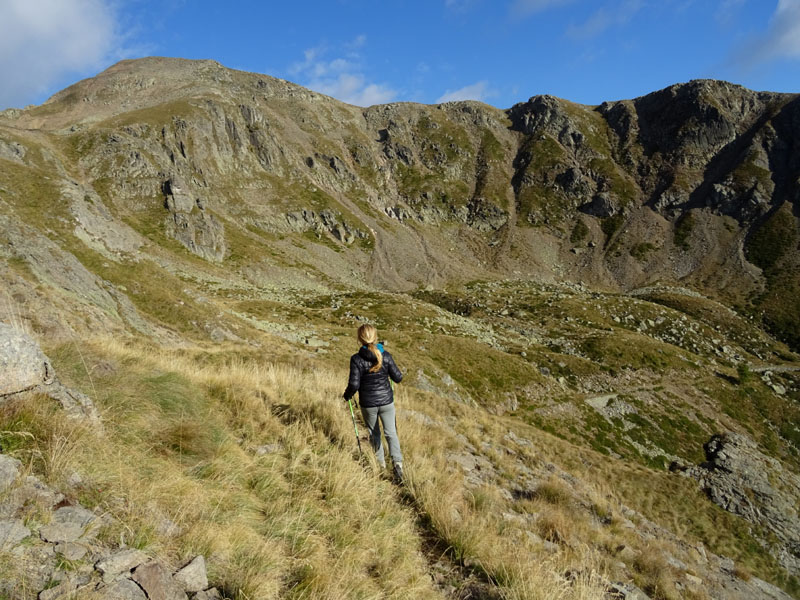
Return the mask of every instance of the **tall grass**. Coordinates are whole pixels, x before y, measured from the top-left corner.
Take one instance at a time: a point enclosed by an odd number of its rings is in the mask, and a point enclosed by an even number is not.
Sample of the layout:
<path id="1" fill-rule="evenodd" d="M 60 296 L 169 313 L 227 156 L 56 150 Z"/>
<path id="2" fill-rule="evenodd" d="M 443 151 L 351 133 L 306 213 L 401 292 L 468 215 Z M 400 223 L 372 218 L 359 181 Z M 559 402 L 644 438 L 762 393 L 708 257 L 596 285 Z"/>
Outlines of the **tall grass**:
<path id="1" fill-rule="evenodd" d="M 3 435 L 16 440 L 12 452 L 55 485 L 64 487 L 75 470 L 83 480 L 68 491 L 87 506 L 101 508 L 115 519 L 101 534 L 105 543 L 127 542 L 176 565 L 200 552 L 207 557 L 212 583 L 236 600 L 283 598 L 437 598 L 443 594 L 432 582 L 432 565 L 444 559 L 464 578 L 476 579 L 501 598 L 549 600 L 603 598 L 609 580 L 635 580 L 658 597 L 671 598 L 681 573 L 660 569 L 670 553 L 693 565 L 685 550 L 646 544 L 622 516 L 625 504 L 639 502 L 631 482 L 645 474 L 506 418 L 400 385 L 397 390 L 399 435 L 405 456 L 406 487 L 400 490 L 381 474 L 365 442 L 366 460 L 360 461 L 349 413 L 340 399 L 342 374 L 323 369 L 265 363 L 224 349 L 162 348 L 140 342 L 103 339 L 87 341 L 79 355 L 70 343 L 50 352 L 61 374 L 90 393 L 93 384 L 107 434 L 100 436 L 72 421 L 52 418 L 57 409 L 36 396 L 0 410 Z M 473 451 L 483 455 L 485 469 L 475 481 L 449 455 Z M 501 442 L 511 428 L 529 441 L 524 445 Z M 617 552 L 628 547 L 636 558 L 623 568 Z M 83 371 L 95 371 L 92 383 Z"/>

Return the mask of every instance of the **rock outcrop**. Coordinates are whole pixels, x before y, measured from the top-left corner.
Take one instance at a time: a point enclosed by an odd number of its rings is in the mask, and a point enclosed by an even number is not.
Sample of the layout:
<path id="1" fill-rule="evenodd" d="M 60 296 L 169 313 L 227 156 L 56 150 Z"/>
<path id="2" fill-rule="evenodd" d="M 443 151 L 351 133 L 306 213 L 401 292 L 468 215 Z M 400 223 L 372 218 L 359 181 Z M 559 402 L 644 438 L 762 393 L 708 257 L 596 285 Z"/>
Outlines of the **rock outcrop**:
<path id="1" fill-rule="evenodd" d="M 5 398 L 24 393 L 40 393 L 50 397 L 58 402 L 69 416 L 86 420 L 97 429 L 101 428 L 98 412 L 90 399 L 79 391 L 70 389 L 59 382 L 51 362 L 32 338 L 18 329 L 0 322 L 0 404 Z"/>
<path id="2" fill-rule="evenodd" d="M 705 445 L 706 463 L 680 470 L 684 475 L 696 479 L 714 503 L 754 524 L 765 534 L 760 542 L 770 549 L 789 573 L 800 575 L 800 513 L 797 508 L 800 495 L 800 477 L 782 467 L 778 461 L 763 454 L 751 439 L 741 434 L 727 433 L 713 436 Z"/>
<path id="3" fill-rule="evenodd" d="M 55 373 L 49 360 L 41 351 L 37 344 L 28 336 L 9 325 L 0 323 L 0 397 L 52 384 L 55 380 Z"/>

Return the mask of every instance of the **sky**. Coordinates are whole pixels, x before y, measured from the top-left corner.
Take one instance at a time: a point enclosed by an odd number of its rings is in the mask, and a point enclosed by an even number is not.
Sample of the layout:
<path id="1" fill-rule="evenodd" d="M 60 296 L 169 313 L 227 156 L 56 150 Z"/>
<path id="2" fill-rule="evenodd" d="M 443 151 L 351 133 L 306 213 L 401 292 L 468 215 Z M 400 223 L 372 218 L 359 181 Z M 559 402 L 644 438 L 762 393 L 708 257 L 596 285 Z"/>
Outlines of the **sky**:
<path id="1" fill-rule="evenodd" d="M 73 82 L 94 75 L 122 59 L 152 56 L 213 59 L 228 67 L 280 77 L 359 106 L 408 100 L 427 104 L 471 98 L 503 109 L 543 93 L 586 104 L 637 97 L 673 84 L 699 78 L 723 79 L 759 90 L 800 93 L 800 0 L 312 0 L 298 1 L 194 0 L 0 0 L 0 109 L 38 104 Z"/>

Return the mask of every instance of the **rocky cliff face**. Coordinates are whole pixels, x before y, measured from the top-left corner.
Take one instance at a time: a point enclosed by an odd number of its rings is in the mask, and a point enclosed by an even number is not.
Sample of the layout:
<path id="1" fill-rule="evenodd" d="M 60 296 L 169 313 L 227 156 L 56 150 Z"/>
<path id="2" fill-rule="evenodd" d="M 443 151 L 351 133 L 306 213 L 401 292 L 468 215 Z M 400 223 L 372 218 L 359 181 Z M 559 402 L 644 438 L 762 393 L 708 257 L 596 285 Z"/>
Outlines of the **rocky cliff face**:
<path id="1" fill-rule="evenodd" d="M 753 92 L 724 82 L 694 81 L 636 99 L 589 107 L 542 95 L 503 111 L 472 101 L 433 106 L 395 104 L 359 109 L 280 80 L 226 69 L 214 62 L 151 58 L 121 63 L 54 96 L 42 106 L 23 111 L 6 111 L 0 119 L 0 158 L 4 165 L 0 198 L 10 228 L 28 226 L 62 232 L 116 261 L 135 260 L 147 243 L 171 239 L 207 262 L 274 264 L 254 248 L 279 245 L 285 235 L 306 235 L 321 248 L 335 249 L 341 260 L 331 262 L 319 248 L 310 253 L 281 249 L 289 263 L 301 259 L 317 274 L 337 281 L 352 280 L 351 269 L 365 273 L 365 283 L 396 289 L 516 274 L 545 280 L 570 279 L 626 289 L 655 281 L 685 281 L 759 314 L 791 343 L 798 344 L 798 308 L 785 300 L 798 290 L 798 200 L 800 105 L 796 96 Z M 5 256 L 38 269 L 30 252 L 6 246 Z M 115 312 L 95 293 L 103 314 Z"/>

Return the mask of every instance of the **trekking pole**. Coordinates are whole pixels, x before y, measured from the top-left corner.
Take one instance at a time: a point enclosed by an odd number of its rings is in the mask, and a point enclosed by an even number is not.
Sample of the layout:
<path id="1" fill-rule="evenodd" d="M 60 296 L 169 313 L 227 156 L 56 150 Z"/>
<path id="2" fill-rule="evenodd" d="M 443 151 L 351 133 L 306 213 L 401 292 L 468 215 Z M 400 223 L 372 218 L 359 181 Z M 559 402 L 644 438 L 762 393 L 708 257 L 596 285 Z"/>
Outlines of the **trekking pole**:
<path id="1" fill-rule="evenodd" d="M 359 451 L 360 457 L 363 458 L 363 454 L 361 446 L 358 432 L 352 404 L 350 399 L 348 399 L 348 405 L 350 409 L 352 419 L 354 427 L 356 439 Z"/>

